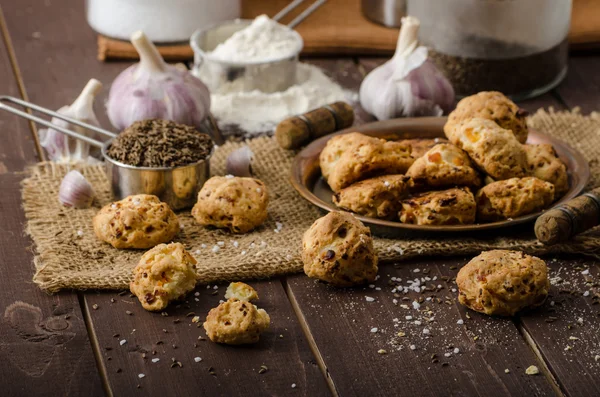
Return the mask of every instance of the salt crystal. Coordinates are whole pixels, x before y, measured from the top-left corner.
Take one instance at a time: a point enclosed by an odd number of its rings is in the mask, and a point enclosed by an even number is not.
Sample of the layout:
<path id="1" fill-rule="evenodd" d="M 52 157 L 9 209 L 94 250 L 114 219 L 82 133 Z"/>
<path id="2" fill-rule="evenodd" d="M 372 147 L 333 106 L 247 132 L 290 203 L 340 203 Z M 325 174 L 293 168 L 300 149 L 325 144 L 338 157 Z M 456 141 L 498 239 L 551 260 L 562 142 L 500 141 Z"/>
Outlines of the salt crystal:
<path id="1" fill-rule="evenodd" d="M 455 353 L 453 354 L 458 354 L 460 352 L 459 348 L 454 348 L 453 352 Z"/>
<path id="2" fill-rule="evenodd" d="M 393 304 L 397 305 L 398 301 L 397 299 L 394 299 L 392 300 Z"/>
<path id="3" fill-rule="evenodd" d="M 428 335 L 430 334 L 430 330 L 428 328 L 424 328 L 422 332 L 424 333 L 422 334 Z"/>
<path id="4" fill-rule="evenodd" d="M 241 253 L 241 255 L 246 255 L 247 251 L 243 250 Z"/>
<path id="5" fill-rule="evenodd" d="M 375 328 L 371 328 L 370 332 L 372 333 L 376 333 L 378 332 L 378 328 L 374 327 Z"/>
<path id="6" fill-rule="evenodd" d="M 596 362 L 600 361 L 600 355 L 596 355 L 594 358 L 594 359 Z"/>
<path id="7" fill-rule="evenodd" d="M 412 303 L 413 309 L 418 310 L 420 309 L 420 305 L 417 301 L 413 301 Z"/>
<path id="8" fill-rule="evenodd" d="M 449 357 L 453 354 L 449 352 L 448 352 L 444 354 L 445 357 Z"/>
<path id="9" fill-rule="evenodd" d="M 590 292 L 589 291 L 585 291 L 583 294 L 584 297 L 586 297 L 590 295 Z"/>
<path id="10" fill-rule="evenodd" d="M 280 230 L 283 228 L 283 224 L 280 222 L 276 222 L 276 227 L 279 231 Z"/>
<path id="11" fill-rule="evenodd" d="M 145 374 L 141 373 L 139 374 L 138 375 L 138 376 L 140 379 L 145 377 Z"/>
<path id="12" fill-rule="evenodd" d="M 421 270 L 417 268 L 412 271 L 415 273 L 419 273 L 420 271 Z"/>
<path id="13" fill-rule="evenodd" d="M 260 248 L 264 248 L 268 245 L 267 244 L 265 241 L 261 241 Z"/>
<path id="14" fill-rule="evenodd" d="M 82 235 L 83 237 L 83 233 L 84 234 L 82 230 L 78 230 L 77 233 L 77 235 L 81 237 Z"/>
<path id="15" fill-rule="evenodd" d="M 196 249 L 194 253 L 197 255 L 200 255 L 201 253 L 201 252 L 198 248 L 197 251 Z"/>
<path id="16" fill-rule="evenodd" d="M 201 248 L 204 248 L 202 249 L 207 248 L 207 245 L 205 244 L 201 244 Z"/>
<path id="17" fill-rule="evenodd" d="M 127 343 L 128 342 L 124 339 L 119 342 L 121 346 Z"/>
<path id="18" fill-rule="evenodd" d="M 367 302 L 372 302 L 376 300 L 372 297 L 366 296 L 365 298 Z"/>
<path id="19" fill-rule="evenodd" d="M 388 181 L 384 181 L 384 186 L 389 187 L 390 185 L 390 184 Z"/>
<path id="20" fill-rule="evenodd" d="M 419 326 L 423 323 L 421 321 L 417 320 L 415 320 L 414 323 L 415 325 Z"/>
<path id="21" fill-rule="evenodd" d="M 368 285 L 369 288 L 375 288 L 375 285 L 373 284 Z"/>
<path id="22" fill-rule="evenodd" d="M 581 325 L 582 325 L 584 321 L 583 318 L 579 317 L 577 320 L 577 323 Z"/>
<path id="23" fill-rule="evenodd" d="M 457 321 L 458 326 L 459 325 L 463 325 L 464 324 L 464 320 L 460 319 Z"/>
<path id="24" fill-rule="evenodd" d="M 225 245 L 224 241 L 218 241 L 217 244 L 219 247 L 223 247 Z"/>
<path id="25" fill-rule="evenodd" d="M 201 301 L 199 300 L 201 299 L 195 298 L 193 299 L 197 302 Z"/>
<path id="26" fill-rule="evenodd" d="M 153 358 L 151 361 L 154 363 L 158 362 L 159 361 L 161 360 L 158 358 Z"/>
<path id="27" fill-rule="evenodd" d="M 239 242 L 237 241 L 233 241 L 233 246 L 236 248 L 240 247 L 239 246 Z"/>
<path id="28" fill-rule="evenodd" d="M 217 245 L 214 245 L 212 248 L 212 252 L 215 253 L 217 253 L 220 249 L 221 248 Z"/>
<path id="29" fill-rule="evenodd" d="M 412 350 L 416 350 L 416 346 L 413 344 L 414 345 L 410 345 L 409 348 Z"/>
<path id="30" fill-rule="evenodd" d="M 583 271 L 580 273 L 583 275 L 589 275 L 589 269 L 587 269 Z"/>
<path id="31" fill-rule="evenodd" d="M 456 288 L 452 288 L 451 290 L 454 294 L 455 292 L 456 294 L 457 290 Z"/>
<path id="32" fill-rule="evenodd" d="M 213 289 L 216 290 L 219 288 L 218 285 L 214 285 Z"/>
<path id="33" fill-rule="evenodd" d="M 550 306 L 554 306 L 555 304 L 555 302 L 554 301 L 550 301 Z"/>
<path id="34" fill-rule="evenodd" d="M 116 209 L 117 207 L 117 205 L 116 204 L 112 204 L 111 207 L 111 208 Z"/>
<path id="35" fill-rule="evenodd" d="M 409 315 L 404 317 L 406 318 L 404 319 L 408 320 L 412 320 L 413 317 Z"/>
<path id="36" fill-rule="evenodd" d="M 195 296 L 199 296 L 200 294 L 200 292 L 195 292 L 194 294 Z"/>
<path id="37" fill-rule="evenodd" d="M 506 374 L 510 373 L 510 370 L 509 369 L 505 369 L 504 371 Z"/>
<path id="38" fill-rule="evenodd" d="M 230 179 L 234 178 L 234 176 L 230 174 L 229 174 L 225 176 L 225 178 Z"/>
<path id="39" fill-rule="evenodd" d="M 199 362 L 202 361 L 202 358 L 198 357 L 195 357 L 194 360 L 195 362 Z"/>

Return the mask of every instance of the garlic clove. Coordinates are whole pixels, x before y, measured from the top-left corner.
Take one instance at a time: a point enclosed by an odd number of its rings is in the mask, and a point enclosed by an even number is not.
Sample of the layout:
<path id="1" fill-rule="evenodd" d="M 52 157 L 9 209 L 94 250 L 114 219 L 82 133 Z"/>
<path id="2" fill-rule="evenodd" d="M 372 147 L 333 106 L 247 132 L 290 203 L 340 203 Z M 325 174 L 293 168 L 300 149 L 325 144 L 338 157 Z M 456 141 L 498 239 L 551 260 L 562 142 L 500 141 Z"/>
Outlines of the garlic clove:
<path id="1" fill-rule="evenodd" d="M 72 170 L 65 175 L 60 185 L 58 197 L 60 202 L 67 207 L 82 208 L 89 208 L 93 201 L 95 193 L 92 186 L 82 174 L 78 171 Z"/>
<path id="2" fill-rule="evenodd" d="M 226 173 L 232 175 L 242 177 L 253 177 L 252 167 L 251 163 L 254 157 L 254 154 L 250 148 L 246 145 L 231 152 L 228 156 L 226 162 Z"/>

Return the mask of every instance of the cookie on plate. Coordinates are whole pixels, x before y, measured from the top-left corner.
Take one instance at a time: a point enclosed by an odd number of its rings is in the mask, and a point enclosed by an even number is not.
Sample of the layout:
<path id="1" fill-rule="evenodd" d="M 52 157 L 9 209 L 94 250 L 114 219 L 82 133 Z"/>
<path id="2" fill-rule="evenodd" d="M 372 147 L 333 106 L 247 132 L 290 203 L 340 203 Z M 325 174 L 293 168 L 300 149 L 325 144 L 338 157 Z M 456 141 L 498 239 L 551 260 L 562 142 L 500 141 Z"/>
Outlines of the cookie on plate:
<path id="1" fill-rule="evenodd" d="M 354 132 L 335 136 L 329 140 L 320 155 L 320 165 L 322 174 L 334 192 L 338 192 L 342 189 L 356 182 L 382 173 L 391 174 L 404 174 L 415 160 L 411 156 L 411 146 L 400 142 L 388 141 Z"/>
<path id="2" fill-rule="evenodd" d="M 476 196 L 477 206 L 477 216 L 479 221 L 495 221 L 514 218 L 532 213 L 546 208 L 554 201 L 555 191 L 554 185 L 534 177 L 526 177 L 524 178 L 514 178 L 506 180 L 494 182 L 480 189 Z"/>
<path id="3" fill-rule="evenodd" d="M 270 317 L 264 309 L 259 309 L 254 305 L 247 301 L 232 298 L 211 309 L 203 325 L 208 336 L 212 342 L 234 345 L 258 343 L 261 334 L 270 327 Z"/>
<path id="4" fill-rule="evenodd" d="M 141 258 L 133 273 L 134 277 L 130 284 L 130 291 L 137 296 L 145 310 L 158 311 L 165 309 L 171 301 L 183 299 L 187 293 L 194 289 L 196 284 L 196 261 L 185 249 L 181 243 L 173 243 L 171 244 L 161 244 L 146 252 Z"/>
<path id="5" fill-rule="evenodd" d="M 343 209 L 362 215 L 375 218 L 386 219 L 391 219 L 396 217 L 400 207 L 400 201 L 407 196 L 412 185 L 410 177 L 403 175 L 386 175 L 361 181 L 347 187 L 334 194 L 332 198 L 334 204 Z"/>
<path id="6" fill-rule="evenodd" d="M 201 225 L 227 229 L 234 233 L 246 233 L 261 225 L 267 218 L 267 207 L 269 199 L 267 188 L 263 182 L 253 178 L 228 176 L 222 177 L 216 176 L 208 179 L 198 194 L 198 201 L 192 210 L 192 214 L 197 222 Z"/>
<path id="7" fill-rule="evenodd" d="M 417 195 L 402 202 L 402 208 L 399 214 L 400 221 L 404 223 L 420 225 L 453 225 L 470 224 L 474 223 L 476 215 L 476 206 L 474 197 L 469 188 L 455 188 L 442 191 L 427 192 Z"/>
<path id="8" fill-rule="evenodd" d="M 414 162 L 407 172 L 407 175 L 411 177 L 416 187 L 422 187 L 426 186 L 434 188 L 444 187 L 465 186 L 477 187 L 481 185 L 481 178 L 467 154 L 461 149 L 450 143 L 443 143 L 435 146 Z"/>
<path id="9" fill-rule="evenodd" d="M 378 270 L 378 259 L 373 247 L 373 242 L 369 228 L 365 226 L 350 213 L 334 211 L 315 221 L 311 227 L 304 233 L 302 241 L 303 247 L 302 256 L 305 274 L 310 277 L 325 281 L 335 286 L 348 287 L 374 281 Z"/>
<path id="10" fill-rule="evenodd" d="M 170 242 L 177 234 L 180 228 L 178 218 L 166 203 L 161 202 L 157 196 L 141 194 L 126 197 L 125 199 L 104 206 L 93 218 L 93 225 L 96 236 L 101 240 L 106 242 L 119 249 L 133 248 L 138 249 L 144 249 L 151 248 L 161 243 Z"/>
<path id="11" fill-rule="evenodd" d="M 504 129 L 510 130 L 520 143 L 525 143 L 528 135 L 528 130 L 526 122 L 527 112 L 519 107 L 502 93 L 494 91 L 486 91 L 464 98 L 458 102 L 456 109 L 449 114 L 448 121 L 444 128 L 445 134 L 449 137 L 455 133 L 456 127 L 466 120 L 473 118 L 483 118 L 494 122 Z"/>
<path id="12" fill-rule="evenodd" d="M 473 118 L 461 124 L 450 138 L 451 142 L 465 151 L 479 168 L 496 180 L 502 180 L 514 177 L 524 177 L 527 172 L 527 157 L 524 149 L 511 132 L 498 126 L 495 122 L 480 118 Z"/>
<path id="13" fill-rule="evenodd" d="M 565 163 L 559 158 L 551 144 L 536 144 L 534 145 L 523 145 L 527 156 L 528 170 L 530 175 L 542 180 L 553 184 L 555 188 L 555 198 L 561 197 L 569 188 L 568 176 Z"/>
<path id="14" fill-rule="evenodd" d="M 548 294 L 550 285 L 548 277 L 548 271 L 546 263 L 539 258 L 527 255 L 519 251 L 500 250 L 484 251 L 459 270 L 456 280 L 459 290 L 459 302 L 473 310 L 490 315 L 511 316 L 522 310 L 539 306 L 544 302 Z"/>

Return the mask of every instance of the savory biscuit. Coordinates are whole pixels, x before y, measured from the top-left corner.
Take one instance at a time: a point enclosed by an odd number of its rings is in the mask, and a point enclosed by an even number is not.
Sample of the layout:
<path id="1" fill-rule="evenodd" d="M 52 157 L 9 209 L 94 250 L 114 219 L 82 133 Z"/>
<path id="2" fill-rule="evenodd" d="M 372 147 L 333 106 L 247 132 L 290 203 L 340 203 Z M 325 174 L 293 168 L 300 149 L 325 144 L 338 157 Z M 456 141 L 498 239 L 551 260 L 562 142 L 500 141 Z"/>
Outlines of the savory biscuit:
<path id="1" fill-rule="evenodd" d="M 405 145 L 410 146 L 411 150 L 411 156 L 415 160 L 421 157 L 429 150 L 435 146 L 440 143 L 445 143 L 449 142 L 444 138 L 424 139 L 415 139 L 408 139 L 397 141 Z"/>
<path id="2" fill-rule="evenodd" d="M 400 142 L 388 141 L 354 132 L 335 136 L 329 140 L 320 155 L 320 165 L 323 176 L 327 181 L 332 190 L 336 192 L 360 180 L 374 176 L 379 173 L 394 174 L 404 174 L 415 160 L 411 156 L 411 146 Z"/>
<path id="3" fill-rule="evenodd" d="M 477 216 L 479 221 L 494 221 L 513 218 L 539 211 L 547 207 L 554 201 L 555 191 L 554 185 L 534 177 L 526 177 L 524 178 L 514 178 L 506 180 L 494 182 L 480 189 L 476 196 L 477 206 Z"/>
<path id="4" fill-rule="evenodd" d="M 225 294 L 225 299 L 230 299 L 232 298 L 243 301 L 250 301 L 258 299 L 258 295 L 255 289 L 245 283 L 241 282 L 231 282 L 228 287 Z"/>
<path id="5" fill-rule="evenodd" d="M 443 143 L 435 146 L 414 162 L 407 172 L 407 175 L 411 177 L 416 187 L 428 186 L 434 188 L 443 187 L 466 186 L 477 187 L 481 185 L 481 178 L 468 156 L 463 150 L 452 144 L 448 143 Z"/>
<path id="6" fill-rule="evenodd" d="M 527 156 L 528 170 L 530 175 L 542 180 L 553 184 L 555 188 L 555 197 L 559 199 L 569 188 L 568 176 L 566 166 L 562 160 L 558 156 L 551 144 L 536 144 L 534 145 L 523 145 Z"/>
<path id="7" fill-rule="evenodd" d="M 96 236 L 101 240 L 106 242 L 119 249 L 131 248 L 140 249 L 151 248 L 161 243 L 170 242 L 177 234 L 180 228 L 178 218 L 166 203 L 161 202 L 156 196 L 142 194 L 125 197 L 127 198 L 104 206 L 93 218 L 93 225 Z"/>
<path id="8" fill-rule="evenodd" d="M 490 120 L 494 122 L 504 129 L 510 130 L 520 143 L 525 143 L 528 135 L 528 130 L 526 122 L 527 112 L 519 107 L 502 93 L 493 91 L 479 93 L 465 98 L 458 102 L 456 109 L 449 114 L 448 121 L 444 127 L 444 131 L 448 137 L 454 134 L 456 128 L 463 122 L 472 118 L 482 118 Z"/>
<path id="9" fill-rule="evenodd" d="M 236 177 L 230 175 L 223 177 L 216 176 L 209 179 L 198 194 L 198 200 L 191 213 L 200 225 L 229 229 L 232 233 L 246 233 L 261 225 L 267 218 L 267 207 L 269 199 L 267 188 L 263 182 L 254 178 Z"/>
<path id="10" fill-rule="evenodd" d="M 161 244 L 146 252 L 141 258 L 134 270 L 134 276 L 130 284 L 130 291 L 137 296 L 145 310 L 158 311 L 165 309 L 171 301 L 183 299 L 187 293 L 194 289 L 196 282 L 196 261 L 185 249 L 181 243 L 173 243 L 171 244 Z"/>
<path id="11" fill-rule="evenodd" d="M 510 131 L 502 128 L 492 121 L 480 118 L 473 118 L 461 124 L 454 135 L 450 137 L 451 142 L 468 153 L 477 166 L 493 178 L 499 180 L 525 176 L 527 172 L 527 160 L 524 148 L 516 139 Z"/>
<path id="12" fill-rule="evenodd" d="M 334 194 L 332 198 L 333 202 L 340 208 L 373 218 L 390 219 L 396 217 L 400 207 L 400 201 L 407 196 L 412 185 L 410 178 L 404 175 L 386 175 L 361 181 L 347 187 Z"/>
<path id="13" fill-rule="evenodd" d="M 258 342 L 261 333 L 268 329 L 270 324 L 270 318 L 264 309 L 259 309 L 254 305 L 246 301 L 239 300 L 232 298 L 220 304 L 215 308 L 211 309 L 203 325 L 208 337 L 214 342 L 233 345 L 250 344 Z"/>
<path id="14" fill-rule="evenodd" d="M 331 212 L 325 216 L 315 221 L 311 227 L 304 233 L 302 241 L 303 247 L 302 257 L 304 264 L 304 271 L 307 276 L 325 281 L 335 286 L 346 287 L 367 283 L 375 280 L 378 269 L 378 259 L 373 247 L 373 242 L 369 228 L 365 226 L 351 214 L 346 212 Z"/>
<path id="15" fill-rule="evenodd" d="M 470 224 L 474 223 L 476 215 L 476 207 L 475 200 L 471 191 L 467 188 L 455 188 L 442 191 L 437 191 L 420 194 L 413 197 L 402 202 L 402 208 L 399 214 L 400 221 L 404 223 L 422 225 L 451 225 Z"/>
<path id="16" fill-rule="evenodd" d="M 547 266 L 544 261 L 536 257 L 530 256 L 518 251 L 500 250 L 484 251 L 459 270 L 456 280 L 459 290 L 459 302 L 473 310 L 490 315 L 511 316 L 524 309 L 539 306 L 546 300 L 550 286 Z"/>

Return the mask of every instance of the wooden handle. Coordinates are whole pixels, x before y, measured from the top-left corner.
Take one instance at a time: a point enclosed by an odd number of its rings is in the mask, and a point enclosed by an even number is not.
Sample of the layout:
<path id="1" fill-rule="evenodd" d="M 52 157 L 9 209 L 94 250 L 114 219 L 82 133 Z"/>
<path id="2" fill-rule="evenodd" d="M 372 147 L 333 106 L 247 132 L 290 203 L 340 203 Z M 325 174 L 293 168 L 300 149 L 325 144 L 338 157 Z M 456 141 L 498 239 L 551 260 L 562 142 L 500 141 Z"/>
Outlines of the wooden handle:
<path id="1" fill-rule="evenodd" d="M 289 118 L 279 123 L 275 131 L 275 136 L 280 146 L 285 149 L 296 149 L 317 138 L 342 129 L 350 127 L 354 121 L 354 112 L 352 106 L 344 102 L 337 102 L 311 111 L 302 115 Z"/>
<path id="2" fill-rule="evenodd" d="M 553 209 L 546 212 L 537 219 L 535 226 L 535 234 L 539 241 L 547 245 L 553 245 L 568 240 L 576 235 L 592 228 L 600 224 L 600 188 L 597 188 Z"/>

